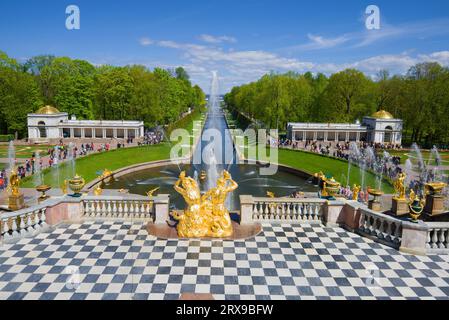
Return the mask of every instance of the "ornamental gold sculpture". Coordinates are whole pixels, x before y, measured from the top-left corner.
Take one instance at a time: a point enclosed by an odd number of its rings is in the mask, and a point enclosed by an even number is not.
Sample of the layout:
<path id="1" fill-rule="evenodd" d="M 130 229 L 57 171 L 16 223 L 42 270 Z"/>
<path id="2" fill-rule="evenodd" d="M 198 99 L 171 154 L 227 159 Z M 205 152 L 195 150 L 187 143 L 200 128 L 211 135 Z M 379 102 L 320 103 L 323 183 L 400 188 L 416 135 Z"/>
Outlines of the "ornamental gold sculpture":
<path id="1" fill-rule="evenodd" d="M 400 172 L 396 180 L 394 182 L 394 187 L 396 194 L 396 195 L 394 198 L 394 199 L 399 200 L 405 200 L 406 198 L 406 189 L 405 184 L 406 174 L 402 172 Z"/>
<path id="2" fill-rule="evenodd" d="M 22 209 L 25 207 L 24 200 L 24 195 L 21 193 L 19 188 L 20 184 L 20 179 L 14 167 L 11 171 L 11 172 L 9 180 L 8 191 L 10 195 L 8 199 L 8 209 L 12 211 L 14 211 Z"/>
<path id="3" fill-rule="evenodd" d="M 217 181 L 217 186 L 208 191 L 202 196 L 197 182 L 190 177 L 186 177 L 186 173 L 182 172 L 174 187 L 176 191 L 182 195 L 187 205 L 187 207 L 182 215 L 175 213 L 172 214 L 173 218 L 179 221 L 177 226 L 178 236 L 182 238 L 201 238 L 205 237 L 218 238 L 225 238 L 233 235 L 233 230 L 230 215 L 225 205 L 226 198 L 230 192 L 232 192 L 238 188 L 237 182 L 233 181 L 230 174 L 225 170 Z"/>

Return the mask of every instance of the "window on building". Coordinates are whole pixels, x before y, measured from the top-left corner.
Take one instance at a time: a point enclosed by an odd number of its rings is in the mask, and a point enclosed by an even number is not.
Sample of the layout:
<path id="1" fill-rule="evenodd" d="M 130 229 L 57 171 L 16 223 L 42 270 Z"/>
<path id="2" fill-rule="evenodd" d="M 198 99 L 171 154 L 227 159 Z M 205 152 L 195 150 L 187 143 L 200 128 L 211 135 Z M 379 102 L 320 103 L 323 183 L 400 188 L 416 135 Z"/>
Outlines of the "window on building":
<path id="1" fill-rule="evenodd" d="M 392 143 L 393 132 L 393 128 L 390 126 L 389 126 L 385 128 L 384 137 L 384 143 Z"/>
<path id="2" fill-rule="evenodd" d="M 38 124 L 38 126 L 40 138 L 47 138 L 47 131 L 45 122 L 41 121 Z"/>

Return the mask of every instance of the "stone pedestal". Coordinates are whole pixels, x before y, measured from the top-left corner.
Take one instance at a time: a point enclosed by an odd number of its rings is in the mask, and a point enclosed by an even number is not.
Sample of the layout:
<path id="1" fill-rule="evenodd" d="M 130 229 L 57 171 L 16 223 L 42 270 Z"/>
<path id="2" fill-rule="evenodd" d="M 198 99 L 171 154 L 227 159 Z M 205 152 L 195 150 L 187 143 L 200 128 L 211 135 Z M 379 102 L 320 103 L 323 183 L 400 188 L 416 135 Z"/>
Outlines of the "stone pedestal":
<path id="1" fill-rule="evenodd" d="M 24 198 L 23 194 L 19 194 L 18 196 L 13 195 L 9 196 L 8 206 L 9 210 L 15 211 L 23 209 L 25 206 Z"/>
<path id="2" fill-rule="evenodd" d="M 368 203 L 368 207 L 369 209 L 377 212 L 381 212 L 382 210 L 382 205 L 380 201 L 376 200 L 370 200 Z"/>
<path id="3" fill-rule="evenodd" d="M 395 215 L 400 216 L 406 215 L 409 214 L 409 209 L 408 204 L 406 199 L 401 199 L 393 198 L 392 203 L 392 211 Z"/>
<path id="4" fill-rule="evenodd" d="M 426 200 L 425 212 L 431 216 L 439 215 L 444 213 L 445 212 L 444 203 L 444 197 L 440 195 L 427 195 Z"/>

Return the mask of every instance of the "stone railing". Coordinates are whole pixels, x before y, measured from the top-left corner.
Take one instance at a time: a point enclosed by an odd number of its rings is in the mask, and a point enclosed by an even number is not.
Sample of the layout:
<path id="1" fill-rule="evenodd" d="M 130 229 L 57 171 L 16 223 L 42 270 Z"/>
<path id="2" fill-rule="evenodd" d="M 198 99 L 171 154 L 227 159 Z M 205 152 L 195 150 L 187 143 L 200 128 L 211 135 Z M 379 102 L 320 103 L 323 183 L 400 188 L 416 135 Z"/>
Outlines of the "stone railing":
<path id="1" fill-rule="evenodd" d="M 112 196 L 103 195 L 105 196 L 85 196 L 78 198 L 69 197 L 55 198 L 46 201 L 38 205 L 18 211 L 2 214 L 0 217 L 1 228 L 0 235 L 0 240 L 6 243 L 13 243 L 22 238 L 29 236 L 31 237 L 40 232 L 48 230 L 49 226 L 54 226 L 62 222 L 75 223 L 88 219 L 104 219 L 137 220 L 159 224 L 165 224 L 169 217 L 169 195 L 162 195 L 150 198 L 136 195 Z"/>
<path id="2" fill-rule="evenodd" d="M 254 222 L 261 222 L 265 221 L 270 222 L 296 222 L 321 223 L 324 212 L 325 200 L 315 199 L 274 198 L 260 198 L 249 196 L 240 196 L 241 208 L 241 220 L 243 224 Z"/>
<path id="3" fill-rule="evenodd" d="M 42 231 L 45 231 L 48 227 L 46 213 L 47 215 L 47 206 L 42 205 L 29 208 L 1 215 L 0 222 L 1 220 L 1 236 L 4 242 L 13 242 L 24 237 L 31 237 Z"/>
<path id="4" fill-rule="evenodd" d="M 428 228 L 427 233 L 426 245 L 426 249 L 427 253 L 449 253 L 449 222 L 430 222 L 426 223 Z"/>
<path id="5" fill-rule="evenodd" d="M 399 248 L 401 244 L 402 238 L 402 225 L 403 221 L 387 215 L 370 210 L 366 208 L 360 208 L 360 225 L 357 231 L 369 237 L 375 238 L 375 240 L 384 244 L 395 248 Z"/>
<path id="6" fill-rule="evenodd" d="M 82 202 L 83 206 L 83 217 L 93 219 L 138 219 L 150 221 L 150 220 L 154 220 L 155 212 L 155 200 L 147 198 L 135 197 L 132 196 L 128 197 L 106 196 L 88 196 L 83 198 Z"/>

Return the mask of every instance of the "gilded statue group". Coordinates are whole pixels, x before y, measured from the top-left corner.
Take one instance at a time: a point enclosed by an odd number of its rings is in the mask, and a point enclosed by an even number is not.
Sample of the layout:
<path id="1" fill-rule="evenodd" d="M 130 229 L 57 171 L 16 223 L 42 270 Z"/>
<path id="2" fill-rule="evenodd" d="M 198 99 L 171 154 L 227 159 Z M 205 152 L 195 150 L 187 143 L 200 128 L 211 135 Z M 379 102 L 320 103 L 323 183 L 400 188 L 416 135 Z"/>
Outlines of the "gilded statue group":
<path id="1" fill-rule="evenodd" d="M 190 177 L 187 177 L 185 172 L 181 173 L 174 187 L 176 191 L 182 195 L 187 205 L 186 209 L 182 215 L 175 213 L 172 214 L 173 218 L 179 222 L 177 226 L 178 236 L 181 238 L 226 238 L 233 235 L 233 229 L 230 215 L 225 205 L 226 198 L 230 192 L 232 192 L 238 188 L 238 184 L 232 180 L 231 176 L 228 171 L 223 171 L 222 175 L 218 178 L 216 187 L 208 191 L 203 195 L 201 195 L 200 189 L 196 180 Z"/>

